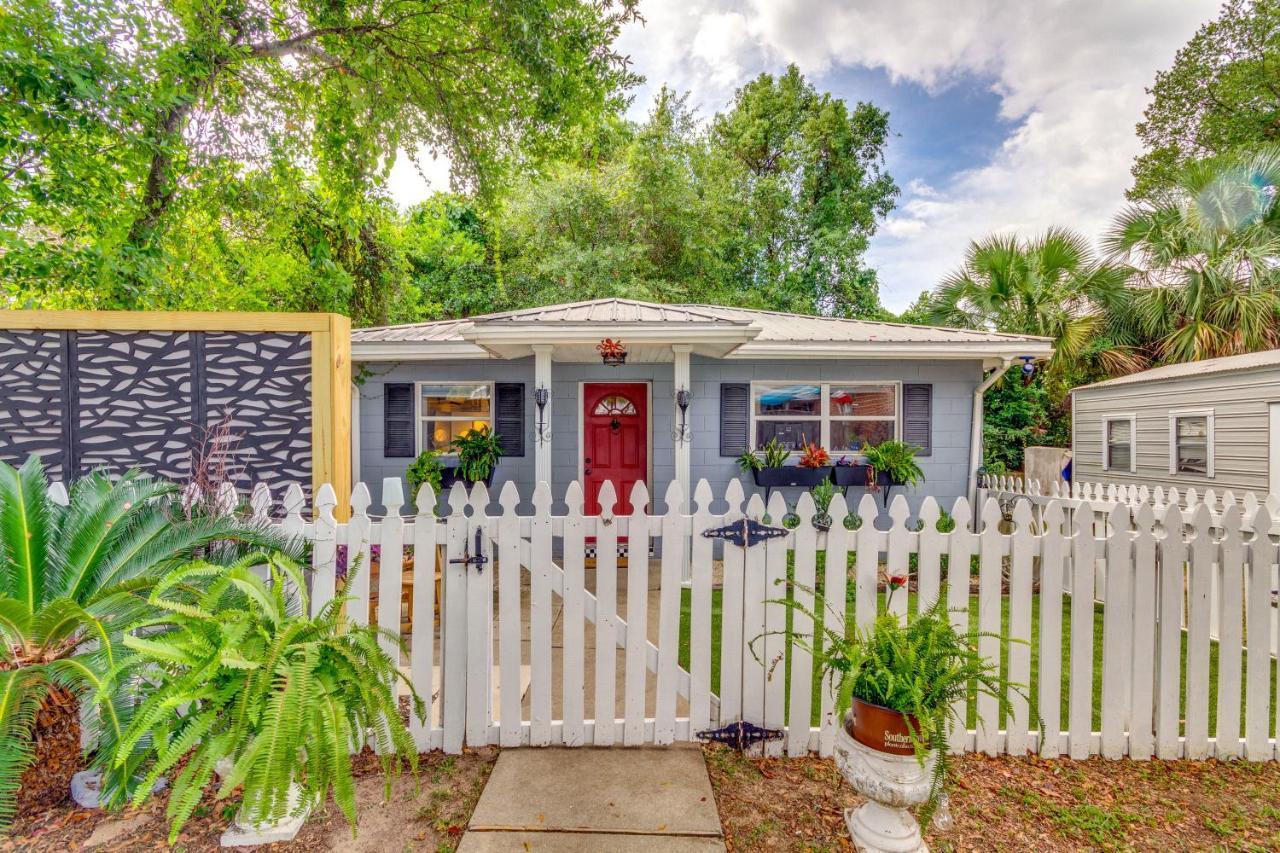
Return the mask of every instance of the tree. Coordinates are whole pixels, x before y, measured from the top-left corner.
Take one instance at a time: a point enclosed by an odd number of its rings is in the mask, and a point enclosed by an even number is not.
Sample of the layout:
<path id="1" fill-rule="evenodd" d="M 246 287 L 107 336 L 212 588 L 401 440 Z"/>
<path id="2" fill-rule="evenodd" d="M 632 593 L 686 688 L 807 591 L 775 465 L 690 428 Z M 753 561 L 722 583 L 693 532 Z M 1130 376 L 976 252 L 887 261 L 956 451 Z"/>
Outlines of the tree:
<path id="1" fill-rule="evenodd" d="M 1216 20 L 1206 23 L 1177 54 L 1171 68 L 1158 74 L 1154 85 L 1148 92 L 1153 98 L 1136 130 L 1146 149 L 1133 165 L 1134 184 L 1128 195 L 1132 200 L 1153 200 L 1162 192 L 1177 186 L 1179 171 L 1196 160 L 1238 152 L 1280 140 L 1280 3 L 1275 0 L 1229 0 Z"/>
<path id="2" fill-rule="evenodd" d="M 501 302 L 494 260 L 494 240 L 490 223 L 484 217 L 476 204 L 459 195 L 438 193 L 408 211 L 405 224 L 401 230 L 401 247 L 405 255 L 413 288 L 419 296 L 419 308 L 424 318 L 463 317 L 494 310 Z"/>
<path id="3" fill-rule="evenodd" d="M 620 93 L 636 79 L 610 45 L 623 24 L 635 18 L 634 0 L 504 0 L 500 2 L 368 0 L 345 4 L 248 0 L 219 4 L 159 2 L 143 10 L 122 0 L 85 4 L 37 0 L 4 17 L 0 89 L 20 96 L 0 99 L 0 126 L 8 142 L 0 151 L 8 186 L 0 198 L 6 218 L 3 251 L 6 270 L 75 286 L 89 305 L 120 308 L 149 306 L 154 275 L 166 265 L 162 253 L 166 230 L 186 208 L 203 198 L 198 188 L 232 185 L 260 171 L 305 167 L 330 194 L 331 213 L 342 221 L 384 177 L 397 151 L 428 147 L 448 155 L 458 178 L 486 196 L 518 164 L 536 163 L 561 149 L 566 129 L 621 107 Z"/>
<path id="4" fill-rule="evenodd" d="M 891 209 L 899 190 L 884 169 L 883 154 L 889 131 L 888 113 L 862 101 L 850 110 L 843 100 L 816 91 L 793 64 L 779 78 L 765 73 L 738 90 L 731 108 L 712 121 L 711 146 L 734 165 L 731 180 L 738 215 L 728 256 L 736 296 L 748 304 L 764 302 L 777 309 L 849 316 L 882 316 L 874 272 L 862 266 L 862 256 L 878 223 Z"/>
<path id="5" fill-rule="evenodd" d="M 1053 228 L 1031 239 L 996 234 L 969 244 L 962 267 L 947 277 L 929 298 L 928 315 L 935 324 L 971 328 L 986 328 L 1004 332 L 1045 336 L 1054 339 L 1055 352 L 1048 366 L 1057 391 L 1052 395 L 1059 401 L 1071 384 L 1070 374 L 1092 361 L 1106 373 L 1128 372 L 1141 366 L 1132 350 L 1110 339 L 1108 324 L 1110 313 L 1124 298 L 1125 268 L 1096 258 L 1085 237 L 1067 229 Z"/>
<path id="6" fill-rule="evenodd" d="M 1131 263 L 1131 296 L 1117 315 L 1119 325 L 1145 344 L 1154 360 L 1180 362 L 1275 348 L 1280 342 L 1280 209 L 1275 200 L 1280 187 L 1280 148 L 1273 147 L 1258 153 L 1205 160 L 1181 169 L 1174 189 L 1157 199 L 1133 205 L 1118 217 L 1103 242 L 1115 258 Z"/>

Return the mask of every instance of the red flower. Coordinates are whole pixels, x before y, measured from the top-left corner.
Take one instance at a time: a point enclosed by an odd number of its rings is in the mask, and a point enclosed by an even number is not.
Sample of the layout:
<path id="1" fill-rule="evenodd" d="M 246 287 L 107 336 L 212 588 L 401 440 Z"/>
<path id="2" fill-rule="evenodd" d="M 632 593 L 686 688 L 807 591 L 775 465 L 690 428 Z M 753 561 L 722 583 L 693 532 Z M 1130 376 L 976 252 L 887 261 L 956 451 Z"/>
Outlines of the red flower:
<path id="1" fill-rule="evenodd" d="M 893 575 L 888 578 L 890 586 L 894 589 L 900 588 L 906 585 L 908 581 L 908 577 L 905 575 Z"/>

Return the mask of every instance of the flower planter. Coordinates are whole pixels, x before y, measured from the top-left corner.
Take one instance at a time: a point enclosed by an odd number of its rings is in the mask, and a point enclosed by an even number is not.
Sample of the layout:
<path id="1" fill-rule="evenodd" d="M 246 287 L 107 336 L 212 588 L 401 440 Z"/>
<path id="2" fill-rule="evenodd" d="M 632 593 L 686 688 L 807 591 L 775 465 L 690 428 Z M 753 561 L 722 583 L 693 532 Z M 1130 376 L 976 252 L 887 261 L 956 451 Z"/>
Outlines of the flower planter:
<path id="1" fill-rule="evenodd" d="M 853 789 L 868 800 L 860 806 L 845 812 L 845 823 L 857 850 L 866 853 L 921 853 L 927 850 L 917 821 L 908 809 L 929 800 L 937 755 L 932 753 L 923 764 L 912 755 L 897 755 L 870 748 L 851 737 L 848 730 L 854 726 L 848 717 L 843 728 L 837 730 L 834 754 L 836 766 Z"/>
<path id="2" fill-rule="evenodd" d="M 462 476 L 460 469 L 453 467 L 447 467 L 442 470 L 441 481 L 441 494 L 445 493 L 456 483 L 462 483 L 465 488 L 469 491 L 475 484 L 474 482 L 466 479 Z M 483 481 L 487 487 L 491 488 L 494 477 L 494 473 L 492 470 L 489 475 Z"/>
<path id="3" fill-rule="evenodd" d="M 872 749 L 894 755 L 915 756 L 907 715 L 854 697 L 851 712 L 845 721 L 845 728 L 854 740 Z M 919 729 L 918 722 L 912 718 L 912 723 L 918 733 Z"/>
<path id="4" fill-rule="evenodd" d="M 279 821 L 272 823 L 259 823 L 255 816 L 246 814 L 243 804 L 237 812 L 232 824 L 226 829 L 220 839 L 220 847 L 227 848 L 263 845 L 291 841 L 304 825 L 311 811 L 311 805 L 303 803 L 303 790 L 299 784 L 293 782 L 289 789 L 287 801 L 288 813 Z"/>
<path id="5" fill-rule="evenodd" d="M 786 466 L 778 468 L 763 468 L 753 472 L 754 479 L 757 486 L 767 488 L 794 487 L 812 487 L 830 478 L 832 467 L 828 466 L 816 468 L 804 468 L 797 466 Z"/>
<path id="6" fill-rule="evenodd" d="M 832 477 L 834 484 L 840 487 L 865 487 L 869 486 L 868 476 L 874 469 L 869 465 L 862 463 L 856 463 L 849 465 L 838 465 L 833 468 Z"/>

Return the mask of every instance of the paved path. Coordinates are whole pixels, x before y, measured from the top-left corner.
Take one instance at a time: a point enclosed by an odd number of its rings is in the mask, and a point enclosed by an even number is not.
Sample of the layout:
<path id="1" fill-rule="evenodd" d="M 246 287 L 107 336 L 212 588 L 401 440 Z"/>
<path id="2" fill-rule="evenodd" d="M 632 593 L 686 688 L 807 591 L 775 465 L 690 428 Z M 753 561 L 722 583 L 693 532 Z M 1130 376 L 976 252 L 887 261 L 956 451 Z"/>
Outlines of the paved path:
<path id="1" fill-rule="evenodd" d="M 725 850 L 719 818 L 701 749 L 694 744 L 667 747 L 510 749 L 502 751 L 458 849 L 459 853 L 488 853 L 492 851 L 619 851 L 625 853 L 662 850 L 677 853 L 711 853 Z"/>

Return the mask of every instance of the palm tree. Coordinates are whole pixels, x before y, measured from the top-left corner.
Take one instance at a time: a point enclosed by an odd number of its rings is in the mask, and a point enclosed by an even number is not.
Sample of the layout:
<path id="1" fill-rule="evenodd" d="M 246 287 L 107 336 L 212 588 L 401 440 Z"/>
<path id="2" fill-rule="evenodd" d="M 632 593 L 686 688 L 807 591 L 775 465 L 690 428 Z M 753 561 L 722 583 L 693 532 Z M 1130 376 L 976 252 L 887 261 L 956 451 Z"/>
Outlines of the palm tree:
<path id="1" fill-rule="evenodd" d="M 1184 169 L 1174 190 L 1155 201 L 1132 206 L 1118 216 L 1104 242 L 1113 259 L 1131 264 L 1130 296 L 1116 320 L 1149 346 L 1153 356 L 1162 362 L 1184 362 L 1280 346 L 1280 278 L 1276 266 L 1280 255 L 1280 207 L 1275 202 L 1280 180 L 1280 149 L 1274 148 L 1242 156 L 1202 161 Z"/>
<path id="2" fill-rule="evenodd" d="M 199 512 L 188 518 L 176 499 L 176 486 L 132 471 L 115 480 L 100 472 L 73 483 L 66 506 L 50 498 L 43 464 L 34 455 L 19 470 L 0 462 L 0 831 L 12 821 L 23 774 L 36 757 L 36 719 L 76 713 L 83 702 L 99 754 L 110 756 L 127 721 L 130 697 L 105 678 L 119 655 L 122 629 L 151 611 L 146 598 L 154 582 L 175 567 L 197 558 L 218 564 L 238 555 L 244 547 L 276 547 L 280 540 L 264 528 L 229 516 Z M 107 776 L 102 793 L 108 801 L 121 799 L 129 776 Z M 66 786 L 66 777 L 53 782 Z"/>
<path id="3" fill-rule="evenodd" d="M 1107 317 L 1124 298 L 1125 269 L 1098 259 L 1084 236 L 1068 229 L 1053 228 L 1031 239 L 996 234 L 969 244 L 962 268 L 949 275 L 929 297 L 928 317 L 932 323 L 970 328 L 984 328 L 1013 333 L 1045 336 L 1054 339 L 1055 351 L 1049 365 L 1050 373 L 1060 373 L 1085 361 L 1096 361 L 1107 373 L 1132 371 L 1142 366 L 1131 349 L 1112 342 L 1107 332 Z"/>

